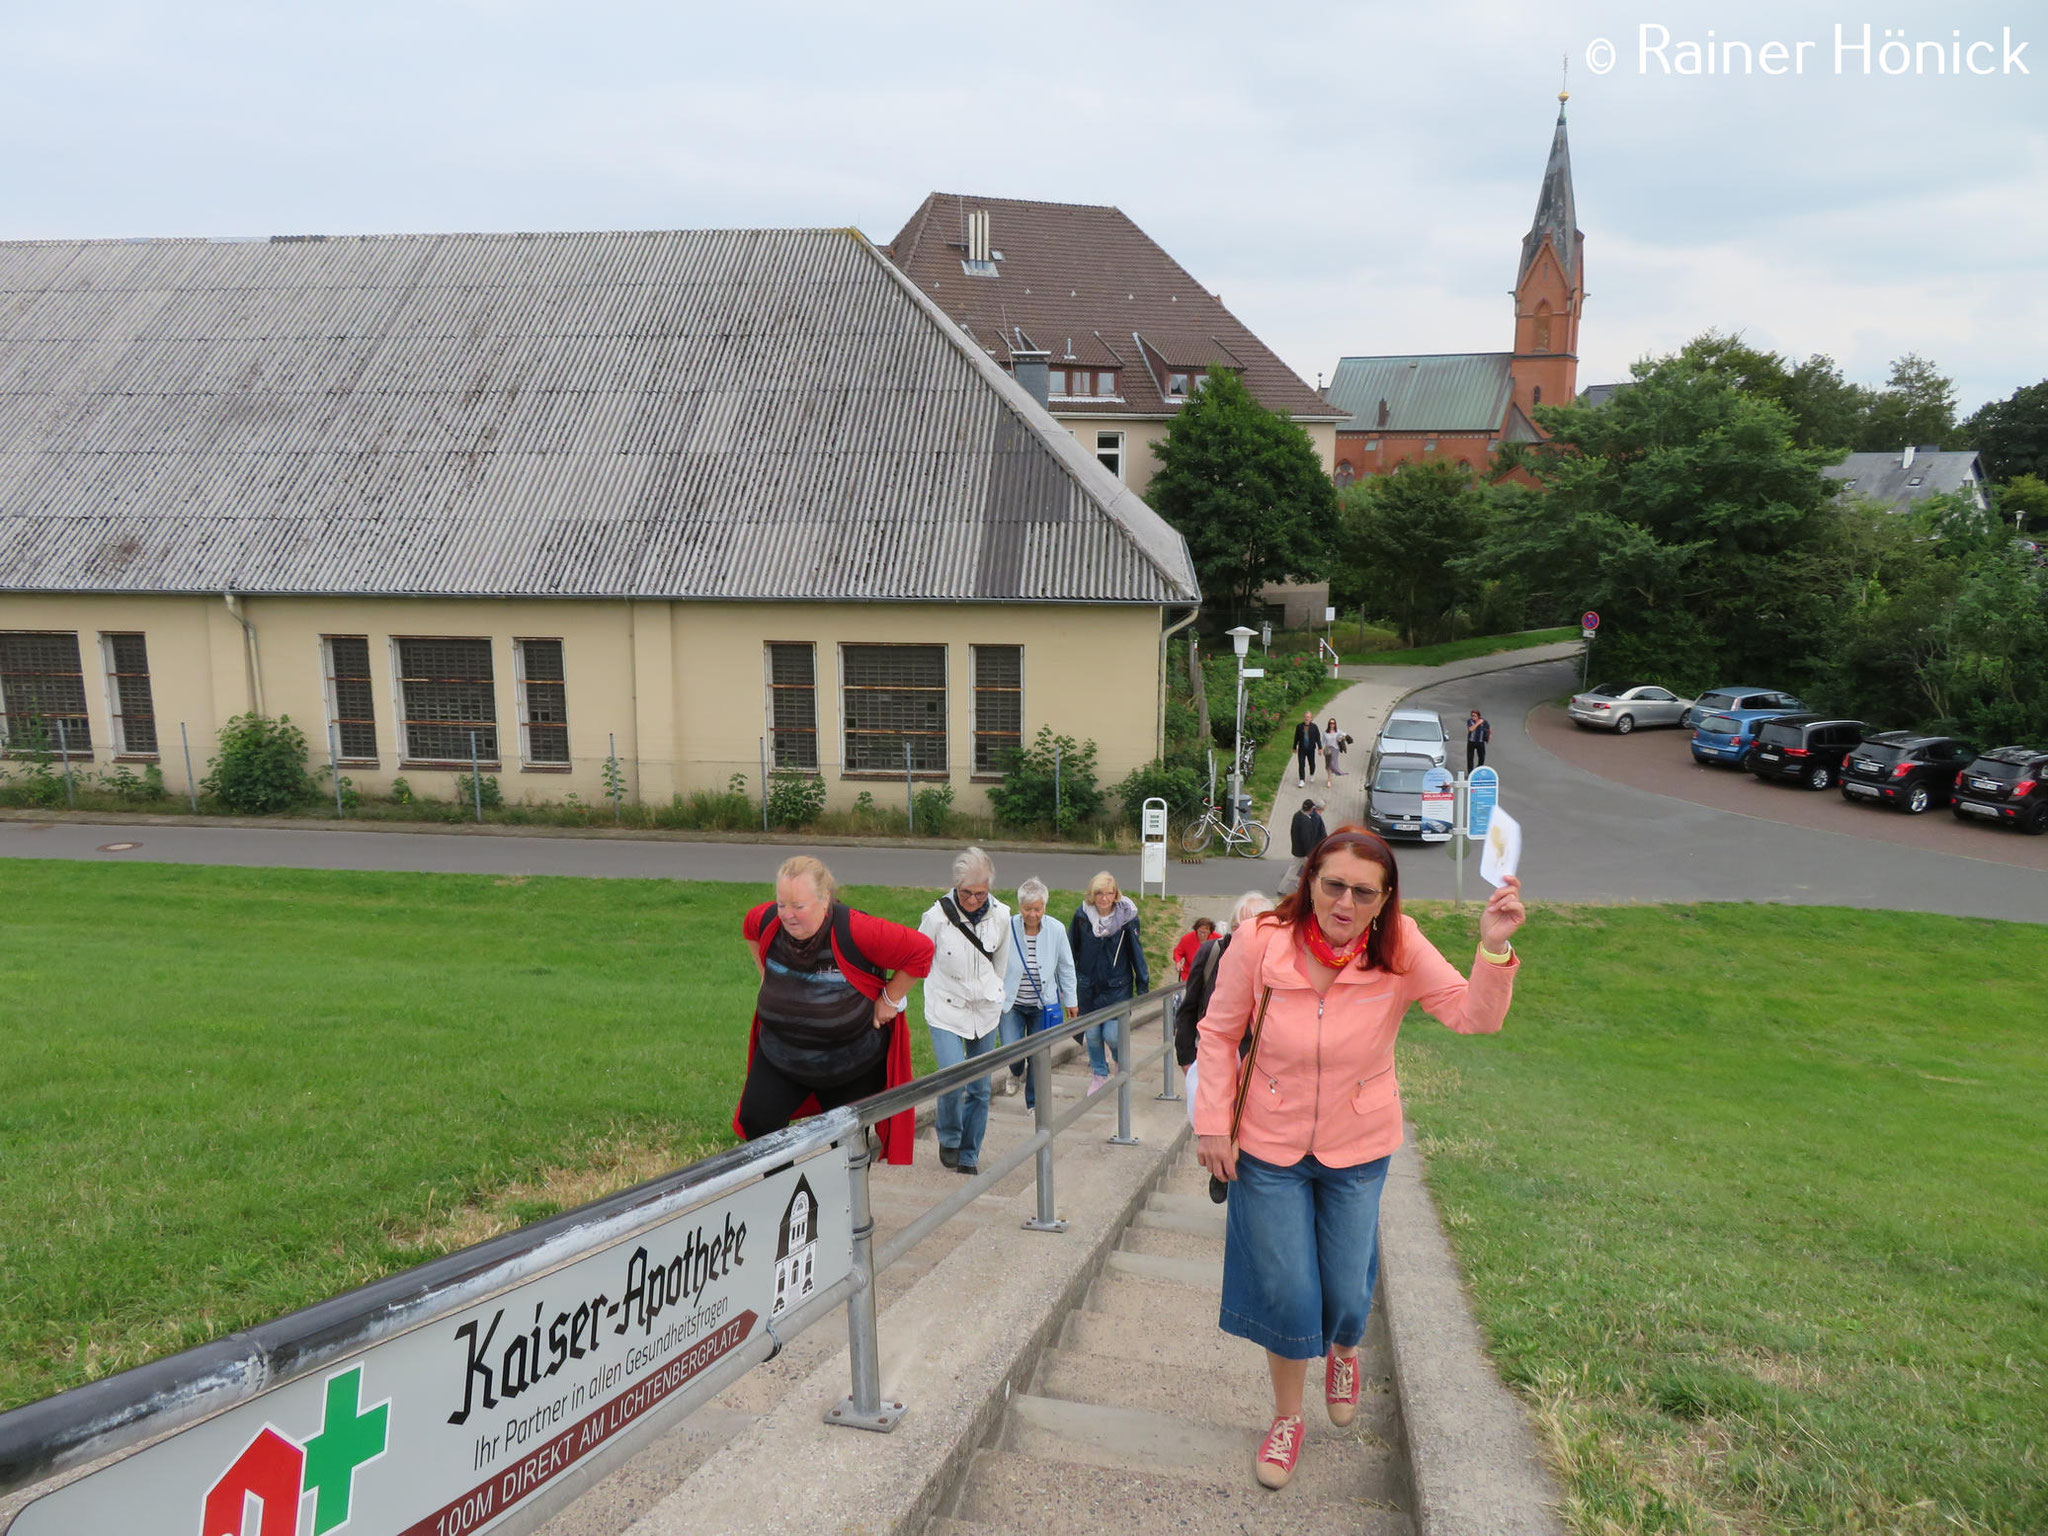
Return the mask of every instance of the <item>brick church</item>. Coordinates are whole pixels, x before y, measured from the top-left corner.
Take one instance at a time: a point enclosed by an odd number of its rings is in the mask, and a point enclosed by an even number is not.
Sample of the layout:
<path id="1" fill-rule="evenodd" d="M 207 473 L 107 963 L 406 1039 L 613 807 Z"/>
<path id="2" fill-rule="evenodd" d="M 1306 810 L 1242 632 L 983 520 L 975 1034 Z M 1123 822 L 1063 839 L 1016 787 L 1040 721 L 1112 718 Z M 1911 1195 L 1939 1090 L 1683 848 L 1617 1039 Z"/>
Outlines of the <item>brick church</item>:
<path id="1" fill-rule="evenodd" d="M 1523 240 L 1516 285 L 1514 347 L 1511 352 L 1342 357 L 1324 396 L 1349 416 L 1337 428 L 1334 473 L 1339 487 L 1365 475 L 1387 473 L 1403 462 L 1441 460 L 1478 472 L 1503 442 L 1531 442 L 1543 438 L 1529 413 L 1538 405 L 1569 403 L 1576 393 L 1577 343 L 1584 296 L 1583 233 L 1577 228 L 1563 95 L 1533 222 Z"/>

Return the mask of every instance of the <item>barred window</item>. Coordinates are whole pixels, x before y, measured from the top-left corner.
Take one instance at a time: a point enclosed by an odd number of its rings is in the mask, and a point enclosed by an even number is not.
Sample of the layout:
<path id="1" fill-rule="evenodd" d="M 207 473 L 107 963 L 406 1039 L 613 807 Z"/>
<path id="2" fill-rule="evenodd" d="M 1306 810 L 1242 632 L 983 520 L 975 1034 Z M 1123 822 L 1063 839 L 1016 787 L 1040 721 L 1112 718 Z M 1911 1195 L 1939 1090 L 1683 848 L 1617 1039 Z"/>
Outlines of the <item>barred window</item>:
<path id="1" fill-rule="evenodd" d="M 51 750 L 83 755 L 92 751 L 90 724 L 76 632 L 0 632 L 0 742 L 13 751 Z"/>
<path id="2" fill-rule="evenodd" d="M 367 636 L 330 636 L 323 643 L 327 669 L 329 716 L 335 730 L 339 757 L 343 762 L 376 765 L 379 757 L 374 711 L 374 693 Z"/>
<path id="3" fill-rule="evenodd" d="M 491 642 L 486 638 L 401 638 L 397 640 L 404 722 L 405 755 L 409 760 L 467 765 L 471 758 L 471 733 L 475 736 L 475 756 L 496 766 L 499 755 Z"/>
<path id="4" fill-rule="evenodd" d="M 974 676 L 974 773 L 983 775 L 1000 774 L 1006 768 L 1005 754 L 1022 746 L 1022 646 L 1012 645 L 977 645 L 972 648 Z"/>
<path id="5" fill-rule="evenodd" d="M 776 768 L 810 771 L 818 770 L 815 646 L 807 643 L 769 643 L 766 647 L 769 728 L 772 745 L 772 760 Z"/>
<path id="6" fill-rule="evenodd" d="M 566 682 L 561 639 L 524 639 L 515 641 L 515 656 L 518 671 L 524 762 L 539 766 L 567 766 L 571 763 L 566 707 Z"/>
<path id="7" fill-rule="evenodd" d="M 139 633 L 107 633 L 102 635 L 103 655 L 108 677 L 115 752 L 123 755 L 155 757 L 159 750 L 145 637 Z"/>
<path id="8" fill-rule="evenodd" d="M 946 647 L 942 645 L 887 645 L 847 644 L 841 648 L 844 731 L 844 763 L 846 772 L 904 772 L 908 747 L 909 767 L 914 772 L 944 774 L 948 768 L 946 709 Z"/>

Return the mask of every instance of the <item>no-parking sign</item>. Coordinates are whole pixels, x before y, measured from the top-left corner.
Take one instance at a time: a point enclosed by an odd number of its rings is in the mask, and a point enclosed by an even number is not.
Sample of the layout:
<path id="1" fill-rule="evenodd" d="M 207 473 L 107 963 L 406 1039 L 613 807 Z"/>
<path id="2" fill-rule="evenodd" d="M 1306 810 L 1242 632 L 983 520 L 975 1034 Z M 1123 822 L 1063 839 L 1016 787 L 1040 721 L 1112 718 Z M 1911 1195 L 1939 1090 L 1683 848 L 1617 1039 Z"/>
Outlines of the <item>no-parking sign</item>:
<path id="1" fill-rule="evenodd" d="M 1581 626 L 1588 631 L 1595 630 L 1599 627 L 1600 617 L 1597 612 L 1589 610 L 1582 615 Z"/>

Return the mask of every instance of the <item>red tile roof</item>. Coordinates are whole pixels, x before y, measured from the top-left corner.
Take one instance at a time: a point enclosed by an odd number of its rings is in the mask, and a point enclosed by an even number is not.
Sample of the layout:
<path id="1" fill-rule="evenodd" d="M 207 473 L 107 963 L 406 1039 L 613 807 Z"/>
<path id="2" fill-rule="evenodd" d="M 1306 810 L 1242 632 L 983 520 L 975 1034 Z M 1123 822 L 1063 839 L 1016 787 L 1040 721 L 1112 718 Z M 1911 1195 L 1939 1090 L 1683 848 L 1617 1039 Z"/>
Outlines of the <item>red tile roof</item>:
<path id="1" fill-rule="evenodd" d="M 1198 371 L 1215 364 L 1231 367 L 1261 403 L 1300 419 L 1332 420 L 1349 415 L 1324 400 L 1164 250 L 1117 208 L 932 193 L 884 252 L 994 359 L 1007 366 L 1019 347 L 1049 351 L 1052 367 L 1115 368 L 1118 400 L 1054 400 L 1059 414 L 1166 415 L 1179 408 L 1165 393 L 1168 371 Z M 966 272 L 968 212 L 989 213 L 996 276 L 975 276 Z"/>

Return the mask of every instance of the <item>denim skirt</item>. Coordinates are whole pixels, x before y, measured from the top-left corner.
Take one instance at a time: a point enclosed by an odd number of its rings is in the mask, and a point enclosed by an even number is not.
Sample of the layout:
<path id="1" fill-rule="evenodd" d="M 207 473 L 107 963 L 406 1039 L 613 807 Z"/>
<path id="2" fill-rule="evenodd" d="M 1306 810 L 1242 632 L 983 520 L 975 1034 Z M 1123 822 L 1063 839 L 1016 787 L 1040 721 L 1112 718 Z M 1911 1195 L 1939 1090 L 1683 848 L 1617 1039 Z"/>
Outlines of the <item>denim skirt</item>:
<path id="1" fill-rule="evenodd" d="M 1318 1359 L 1332 1346 L 1353 1347 L 1363 1339 L 1377 1277 L 1377 1215 L 1389 1157 L 1345 1168 L 1328 1168 L 1312 1156 L 1283 1167 L 1239 1151 L 1236 1180 L 1229 1186 L 1220 1327 L 1286 1359 Z"/>

